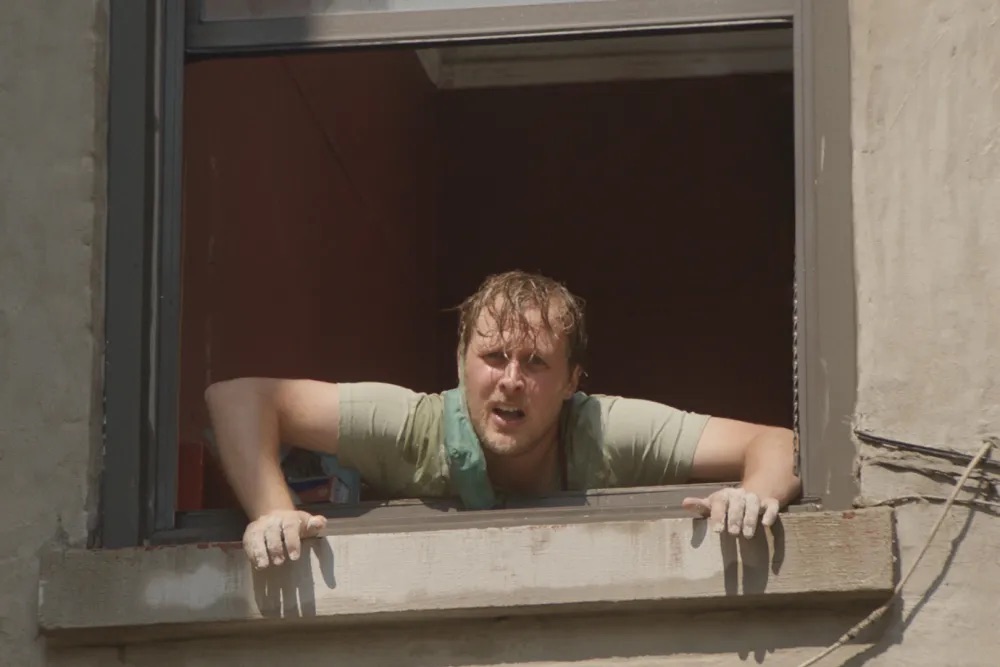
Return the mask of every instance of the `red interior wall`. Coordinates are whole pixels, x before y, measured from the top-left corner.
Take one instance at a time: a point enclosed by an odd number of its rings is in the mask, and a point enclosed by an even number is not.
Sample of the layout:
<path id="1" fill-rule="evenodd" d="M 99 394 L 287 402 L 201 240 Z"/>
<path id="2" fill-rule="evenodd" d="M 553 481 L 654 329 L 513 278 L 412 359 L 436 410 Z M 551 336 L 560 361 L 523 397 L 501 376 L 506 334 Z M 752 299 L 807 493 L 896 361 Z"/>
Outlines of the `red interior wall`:
<path id="1" fill-rule="evenodd" d="M 183 442 L 202 442 L 208 423 L 202 392 L 211 382 L 239 376 L 307 377 L 326 380 L 383 380 L 425 390 L 434 388 L 434 294 L 432 249 L 435 217 L 433 91 L 414 54 L 396 51 L 215 60 L 192 63 L 186 67 L 184 133 L 184 239 L 181 350 L 180 431 Z M 204 505 L 231 504 L 215 468 L 204 483 Z"/>
<path id="2" fill-rule="evenodd" d="M 185 70 L 183 307 L 180 427 L 183 442 L 202 442 L 208 422 L 201 395 L 210 382 L 245 375 L 394 382 L 420 390 L 438 390 L 454 385 L 455 314 L 444 312 L 473 291 L 486 274 L 517 267 L 549 273 L 587 299 L 591 339 L 588 391 L 644 397 L 714 414 L 787 425 L 791 409 L 791 295 L 794 230 L 792 91 L 790 76 L 774 75 L 435 93 L 412 52 L 384 51 L 304 54 L 195 62 Z M 195 480 L 199 507 L 233 504 L 216 467 L 208 460 L 205 481 Z"/>
<path id="3" fill-rule="evenodd" d="M 792 82 L 790 75 L 756 75 L 736 77 L 460 91 L 440 95 L 442 150 L 439 305 L 451 307 L 472 291 L 487 273 L 516 268 L 539 270 L 567 282 L 571 290 L 587 298 L 591 344 L 588 391 L 644 397 L 707 413 L 788 425 L 791 417 L 792 294 L 794 235 L 794 159 Z M 439 322 L 442 384 L 453 383 L 454 318 Z"/>

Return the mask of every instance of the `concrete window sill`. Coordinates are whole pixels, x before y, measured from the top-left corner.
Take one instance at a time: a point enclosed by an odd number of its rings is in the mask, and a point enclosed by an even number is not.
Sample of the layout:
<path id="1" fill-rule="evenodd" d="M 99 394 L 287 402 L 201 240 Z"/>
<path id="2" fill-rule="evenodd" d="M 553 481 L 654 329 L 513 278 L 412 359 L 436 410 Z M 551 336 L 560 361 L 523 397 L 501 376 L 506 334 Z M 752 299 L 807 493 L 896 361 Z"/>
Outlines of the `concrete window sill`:
<path id="1" fill-rule="evenodd" d="M 365 624 L 446 617 L 501 616 L 614 609 L 731 609 L 750 606 L 870 601 L 876 605 L 889 597 L 895 582 L 893 515 L 888 507 L 846 512 L 806 512 L 785 514 L 774 528 L 748 541 L 707 532 L 705 521 L 686 518 L 633 517 L 617 520 L 566 520 L 524 525 L 342 534 L 309 541 L 300 562 L 259 573 L 251 570 L 239 544 L 205 544 L 114 550 L 69 550 L 43 556 L 39 595 L 41 632 L 62 644 L 120 644 L 141 640 L 255 632 L 276 627 L 294 629 L 325 624 Z"/>

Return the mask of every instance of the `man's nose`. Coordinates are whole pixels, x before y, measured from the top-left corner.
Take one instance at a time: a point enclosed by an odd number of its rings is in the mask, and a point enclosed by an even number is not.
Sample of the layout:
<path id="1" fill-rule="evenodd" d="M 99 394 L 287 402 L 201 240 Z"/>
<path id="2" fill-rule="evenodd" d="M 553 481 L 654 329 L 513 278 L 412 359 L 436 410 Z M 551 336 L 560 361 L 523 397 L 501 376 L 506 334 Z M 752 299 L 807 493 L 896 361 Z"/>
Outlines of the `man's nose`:
<path id="1" fill-rule="evenodd" d="M 510 360 L 505 367 L 503 375 L 500 380 L 500 383 L 503 388 L 509 390 L 523 388 L 524 382 L 523 376 L 519 364 L 516 360 Z"/>

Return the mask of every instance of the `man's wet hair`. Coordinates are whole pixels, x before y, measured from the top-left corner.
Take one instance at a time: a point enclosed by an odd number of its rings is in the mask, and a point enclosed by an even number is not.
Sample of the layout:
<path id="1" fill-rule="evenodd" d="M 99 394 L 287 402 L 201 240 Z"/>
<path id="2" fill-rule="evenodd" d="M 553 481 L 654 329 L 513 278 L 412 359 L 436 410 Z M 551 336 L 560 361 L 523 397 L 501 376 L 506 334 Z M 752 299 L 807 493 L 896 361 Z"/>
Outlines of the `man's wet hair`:
<path id="1" fill-rule="evenodd" d="M 569 370 L 584 366 L 587 346 L 587 336 L 585 322 L 585 301 L 572 293 L 562 283 L 540 274 L 514 270 L 488 276 L 474 293 L 459 305 L 459 359 L 464 357 L 480 315 L 485 310 L 497 324 L 500 334 L 512 337 L 513 341 L 520 343 L 534 334 L 525 312 L 536 308 L 540 313 L 543 327 L 552 333 L 565 335 Z M 496 333 L 479 331 L 480 335 L 487 336 Z"/>

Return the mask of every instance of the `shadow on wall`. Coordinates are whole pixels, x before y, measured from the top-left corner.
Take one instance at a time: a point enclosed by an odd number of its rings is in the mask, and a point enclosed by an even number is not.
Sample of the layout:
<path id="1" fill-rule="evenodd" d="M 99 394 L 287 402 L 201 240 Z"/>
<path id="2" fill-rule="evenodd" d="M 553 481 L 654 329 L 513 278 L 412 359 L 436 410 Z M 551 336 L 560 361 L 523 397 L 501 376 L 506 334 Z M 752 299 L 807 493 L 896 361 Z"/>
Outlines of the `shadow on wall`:
<path id="1" fill-rule="evenodd" d="M 312 562 L 316 561 L 323 578 L 323 585 L 329 590 L 336 589 L 336 580 L 334 572 L 334 555 L 328 541 L 311 539 L 303 542 L 300 560 L 289 568 L 270 568 L 253 572 L 253 585 L 257 609 L 264 618 L 303 618 L 313 617 L 317 614 L 315 597 L 316 585 L 313 576 Z"/>

